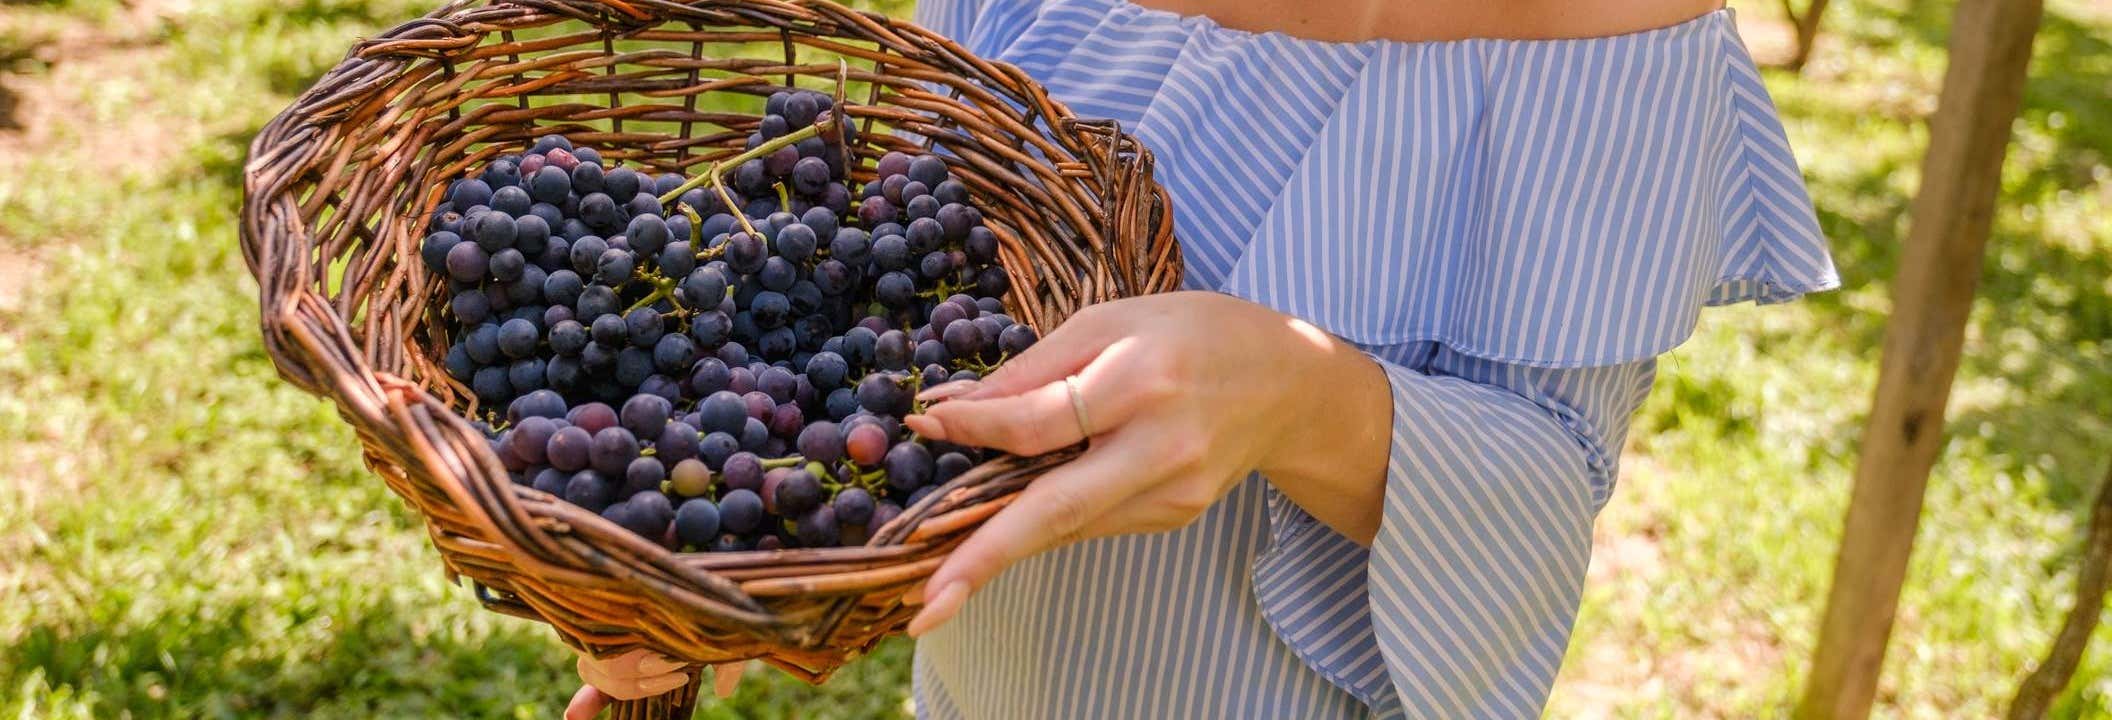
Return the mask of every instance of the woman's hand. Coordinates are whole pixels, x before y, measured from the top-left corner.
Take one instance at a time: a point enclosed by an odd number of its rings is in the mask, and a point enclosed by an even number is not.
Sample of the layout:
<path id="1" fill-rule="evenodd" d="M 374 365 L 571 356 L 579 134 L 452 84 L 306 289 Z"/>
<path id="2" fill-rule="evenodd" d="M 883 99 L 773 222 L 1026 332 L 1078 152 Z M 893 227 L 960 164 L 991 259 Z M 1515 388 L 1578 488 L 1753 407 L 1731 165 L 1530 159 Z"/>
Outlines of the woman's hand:
<path id="1" fill-rule="evenodd" d="M 663 694 L 680 688 L 688 682 L 684 664 L 648 650 L 638 649 L 607 659 L 596 659 L 582 653 L 578 656 L 577 671 L 584 683 L 570 701 L 564 715 L 565 720 L 588 720 L 595 717 L 613 700 L 631 700 Z M 732 697 L 746 663 L 736 662 L 714 665 L 716 695 L 721 698 Z"/>
<path id="2" fill-rule="evenodd" d="M 1359 542 L 1369 542 L 1378 526 L 1392 398 L 1383 371 L 1359 351 L 1316 327 L 1256 304 L 1213 292 L 1182 292 L 1121 300 L 1087 307 L 980 383 L 950 383 L 927 389 L 920 397 L 932 405 L 904 422 L 923 437 L 1029 456 L 1056 450 L 1090 437 L 1089 451 L 1030 483 L 1013 502 L 964 541 L 925 584 L 924 609 L 911 621 L 910 635 L 920 635 L 952 616 L 971 593 L 1019 559 L 1079 540 L 1117 534 L 1168 531 L 1187 525 L 1256 469 L 1315 518 Z"/>

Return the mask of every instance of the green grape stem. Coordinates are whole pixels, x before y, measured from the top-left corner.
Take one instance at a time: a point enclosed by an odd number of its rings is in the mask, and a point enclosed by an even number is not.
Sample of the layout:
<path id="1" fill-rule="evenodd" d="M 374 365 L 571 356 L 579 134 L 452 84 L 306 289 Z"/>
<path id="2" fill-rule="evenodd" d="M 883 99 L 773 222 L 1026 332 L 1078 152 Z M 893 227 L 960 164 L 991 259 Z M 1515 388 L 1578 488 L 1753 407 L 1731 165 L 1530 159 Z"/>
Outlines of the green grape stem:
<path id="1" fill-rule="evenodd" d="M 808 462 L 802 455 L 792 454 L 779 458 L 761 460 L 760 464 L 765 470 L 792 467 Z"/>
<path id="2" fill-rule="evenodd" d="M 766 156 L 781 148 L 792 145 L 805 138 L 817 136 L 819 132 L 829 129 L 837 123 L 832 115 L 830 120 L 802 127 L 777 138 L 763 142 L 754 148 L 709 165 L 704 173 L 686 181 L 675 189 L 659 197 L 659 202 L 664 206 L 678 200 L 683 193 L 710 183 L 716 184 L 726 168 L 738 166 L 748 161 Z"/>
<path id="3" fill-rule="evenodd" d="M 773 187 L 780 201 L 780 207 L 789 213 L 791 206 L 791 200 L 785 182 L 775 183 Z"/>

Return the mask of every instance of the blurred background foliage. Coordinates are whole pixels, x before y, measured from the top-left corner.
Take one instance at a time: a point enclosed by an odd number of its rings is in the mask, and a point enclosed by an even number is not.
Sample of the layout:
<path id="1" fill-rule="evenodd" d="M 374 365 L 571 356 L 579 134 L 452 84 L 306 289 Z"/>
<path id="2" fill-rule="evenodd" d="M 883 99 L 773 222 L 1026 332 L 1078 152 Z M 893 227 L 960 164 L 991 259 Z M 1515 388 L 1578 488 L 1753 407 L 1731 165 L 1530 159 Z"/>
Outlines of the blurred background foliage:
<path id="1" fill-rule="evenodd" d="M 255 289 L 236 248 L 234 225 L 247 140 L 358 39 L 430 8 L 418 0 L 12 0 L 0 5 L 0 474 L 0 715 L 26 718 L 553 717 L 574 685 L 569 656 L 542 626 L 480 611 L 466 590 L 447 585 L 416 518 L 361 466 L 353 436 L 328 406 L 277 381 L 258 339 Z M 1847 286 L 1794 305 L 1712 311 L 1693 341 L 1671 354 L 1635 432 L 1619 494 L 1604 513 L 1585 607 L 1549 715 L 1560 717 L 1748 717 L 1785 715 L 1799 686 L 1824 596 L 1889 302 L 1888 291 L 1944 62 L 1951 4 L 1924 0 L 1843 0 L 1832 8 L 1804 75 L 1769 74 Z M 2112 456 L 2112 1 L 2049 2 L 1948 427 L 1952 439 L 1935 474 L 1878 704 L 1883 717 L 1993 716 L 2059 626 L 2090 491 Z M 908 644 L 896 641 L 819 689 L 765 671 L 701 717 L 868 718 L 907 714 Z M 2112 717 L 2112 629 L 2105 630 L 2055 713 L 2062 717 Z M 1739 1 L 1740 22 L 1757 56 L 1786 55 L 1789 29 L 1774 4 Z M 901 15 L 908 0 L 861 4 Z"/>

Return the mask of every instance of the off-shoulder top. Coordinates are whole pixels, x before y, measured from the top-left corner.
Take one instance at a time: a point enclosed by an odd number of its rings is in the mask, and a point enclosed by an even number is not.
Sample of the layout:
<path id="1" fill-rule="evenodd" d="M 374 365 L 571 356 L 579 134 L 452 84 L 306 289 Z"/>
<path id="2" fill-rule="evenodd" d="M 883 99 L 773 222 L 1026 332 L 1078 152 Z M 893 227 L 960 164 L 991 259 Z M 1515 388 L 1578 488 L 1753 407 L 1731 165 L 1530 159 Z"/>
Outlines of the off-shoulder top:
<path id="1" fill-rule="evenodd" d="M 984 589 L 953 622 L 918 643 L 915 665 L 917 714 L 932 718 L 1169 718 L 1532 717 L 1540 714 L 1567 643 L 1590 553 L 1592 517 L 1608 499 L 1630 416 L 1649 391 L 1657 357 L 1690 336 L 1702 307 L 1745 301 L 1776 303 L 1839 284 L 1780 120 L 1726 9 L 1650 32 L 1592 39 L 1332 43 L 1243 31 L 1118 0 L 920 0 L 916 18 L 982 56 L 1017 64 L 1081 116 L 1115 119 L 1153 149 L 1173 204 L 1189 287 L 1235 294 L 1307 320 L 1367 350 L 1387 372 L 1395 404 L 1383 523 L 1368 549 L 1314 521 L 1257 474 L 1184 530 L 1090 541 L 1023 561 Z"/>

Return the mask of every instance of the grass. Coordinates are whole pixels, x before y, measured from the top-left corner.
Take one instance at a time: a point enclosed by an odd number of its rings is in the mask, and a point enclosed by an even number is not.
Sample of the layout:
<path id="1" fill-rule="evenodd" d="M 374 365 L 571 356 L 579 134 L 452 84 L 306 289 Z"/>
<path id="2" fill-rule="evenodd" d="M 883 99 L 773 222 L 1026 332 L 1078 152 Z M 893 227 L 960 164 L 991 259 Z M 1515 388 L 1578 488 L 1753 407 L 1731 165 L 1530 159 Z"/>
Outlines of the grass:
<path id="1" fill-rule="evenodd" d="M 544 627 L 479 610 L 465 589 L 447 586 L 416 518 L 361 466 L 354 438 L 329 407 L 278 382 L 258 342 L 255 291 L 234 242 L 246 140 L 359 37 L 424 9 L 412 0 L 201 1 L 153 14 L 112 0 L 45 0 L 0 12 L 0 67 L 49 92 L 71 120 L 13 152 L 0 192 L 0 263 L 29 269 L 30 291 L 0 308 L 0 715 L 29 718 L 554 716 L 572 683 L 567 655 Z M 1624 485 L 1600 521 L 1601 549 L 1552 716 L 1781 716 L 1795 699 L 1825 592 L 1889 301 L 1888 288 L 1940 74 L 1949 6 L 1912 0 L 1855 0 L 1832 8 L 1824 43 L 1805 78 L 1770 75 L 1848 287 L 1790 306 L 1713 311 L 1693 341 L 1666 358 L 1662 380 L 1639 418 Z M 1935 476 L 1886 671 L 1879 713 L 1895 718 L 1994 715 L 2058 627 L 2090 486 L 2104 472 L 2112 423 L 2112 115 L 2112 10 L 2080 0 L 2052 2 L 2004 183 L 2005 194 L 1947 430 L 1953 435 Z M 909 647 L 895 642 L 818 690 L 767 672 L 705 717 L 884 717 L 904 713 Z M 2059 716 L 2112 718 L 2112 630 L 2102 631 Z M 76 47 L 82 29 L 103 40 Z"/>

